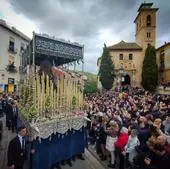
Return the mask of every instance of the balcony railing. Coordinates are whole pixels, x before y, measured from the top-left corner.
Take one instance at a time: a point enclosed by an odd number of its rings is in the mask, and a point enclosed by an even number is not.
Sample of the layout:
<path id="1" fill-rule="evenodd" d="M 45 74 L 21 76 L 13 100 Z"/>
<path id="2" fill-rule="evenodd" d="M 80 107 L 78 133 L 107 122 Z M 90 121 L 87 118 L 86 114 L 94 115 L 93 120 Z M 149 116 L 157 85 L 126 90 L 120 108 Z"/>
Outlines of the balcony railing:
<path id="1" fill-rule="evenodd" d="M 11 73 L 16 73 L 17 71 L 17 69 L 14 63 L 14 62 L 10 64 L 9 63 L 6 67 L 6 70 Z"/>
<path id="2" fill-rule="evenodd" d="M 16 54 L 17 53 L 17 49 L 13 47 L 9 46 L 8 51 L 9 52 L 13 54 Z"/>

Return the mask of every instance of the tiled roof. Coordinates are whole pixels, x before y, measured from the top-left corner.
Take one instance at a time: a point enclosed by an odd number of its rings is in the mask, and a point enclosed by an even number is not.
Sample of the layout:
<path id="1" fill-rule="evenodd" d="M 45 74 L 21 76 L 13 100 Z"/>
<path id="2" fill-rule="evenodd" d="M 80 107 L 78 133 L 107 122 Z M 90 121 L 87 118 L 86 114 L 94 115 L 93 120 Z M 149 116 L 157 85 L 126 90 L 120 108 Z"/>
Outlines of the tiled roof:
<path id="1" fill-rule="evenodd" d="M 113 50 L 142 50 L 142 46 L 141 48 L 137 43 L 133 42 L 128 42 L 128 43 L 124 41 L 122 41 L 112 46 L 108 47 L 108 49 Z"/>
<path id="2" fill-rule="evenodd" d="M 170 45 L 170 42 L 165 42 L 165 44 L 161 46 L 156 49 L 157 51 L 169 45 Z"/>

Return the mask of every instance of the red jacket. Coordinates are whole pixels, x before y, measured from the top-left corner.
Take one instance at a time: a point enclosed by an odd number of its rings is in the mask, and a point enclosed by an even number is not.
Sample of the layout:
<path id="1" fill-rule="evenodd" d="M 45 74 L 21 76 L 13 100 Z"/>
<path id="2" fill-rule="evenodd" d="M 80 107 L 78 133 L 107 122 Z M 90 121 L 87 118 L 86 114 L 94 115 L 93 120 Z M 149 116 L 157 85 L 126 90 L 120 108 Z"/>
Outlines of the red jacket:
<path id="1" fill-rule="evenodd" d="M 128 134 L 124 133 L 121 133 L 118 138 L 116 142 L 115 143 L 115 147 L 122 152 L 124 151 L 124 147 L 125 147 L 128 141 Z"/>

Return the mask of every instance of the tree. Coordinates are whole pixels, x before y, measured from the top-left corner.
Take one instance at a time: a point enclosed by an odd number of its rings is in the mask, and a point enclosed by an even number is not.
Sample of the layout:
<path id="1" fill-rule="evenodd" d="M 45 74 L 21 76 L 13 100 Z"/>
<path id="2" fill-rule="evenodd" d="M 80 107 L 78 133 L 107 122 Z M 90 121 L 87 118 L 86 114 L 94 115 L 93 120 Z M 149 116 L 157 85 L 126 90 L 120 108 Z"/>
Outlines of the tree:
<path id="1" fill-rule="evenodd" d="M 92 81 L 88 80 L 85 82 L 84 89 L 84 94 L 94 93 L 97 92 L 97 83 L 98 82 L 94 81 L 90 80 Z"/>
<path id="2" fill-rule="evenodd" d="M 109 90 L 113 87 L 114 77 L 115 77 L 114 70 L 114 66 L 110 56 L 109 51 L 105 44 L 104 43 L 103 53 L 101 59 L 100 67 L 99 72 L 99 79 L 101 83 L 103 88 L 107 90 Z"/>
<path id="3" fill-rule="evenodd" d="M 150 91 L 150 92 L 154 92 L 157 86 L 158 82 L 158 67 L 156 61 L 156 51 L 154 47 L 155 46 L 153 46 L 149 44 L 147 48 L 145 53 L 145 57 L 143 62 L 142 75 L 142 83 L 141 83 L 144 89 Z"/>

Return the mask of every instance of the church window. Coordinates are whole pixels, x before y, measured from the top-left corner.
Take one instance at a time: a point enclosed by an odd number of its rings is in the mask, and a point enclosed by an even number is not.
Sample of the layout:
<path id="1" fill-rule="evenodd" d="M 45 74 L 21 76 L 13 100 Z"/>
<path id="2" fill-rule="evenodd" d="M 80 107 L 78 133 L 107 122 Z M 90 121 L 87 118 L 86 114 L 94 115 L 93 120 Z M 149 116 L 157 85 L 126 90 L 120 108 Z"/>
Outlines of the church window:
<path id="1" fill-rule="evenodd" d="M 120 54 L 119 56 L 119 60 L 123 60 L 123 54 Z"/>
<path id="2" fill-rule="evenodd" d="M 147 38 L 151 38 L 151 32 L 147 32 Z"/>
<path id="3" fill-rule="evenodd" d="M 147 15 L 147 26 L 151 26 L 151 15 Z"/>
<path id="4" fill-rule="evenodd" d="M 133 60 L 133 54 L 129 54 L 129 60 Z"/>

